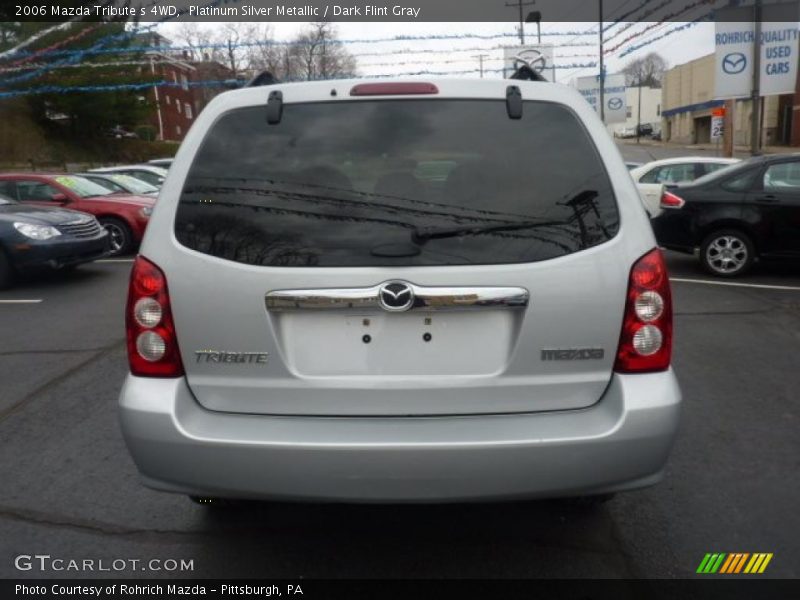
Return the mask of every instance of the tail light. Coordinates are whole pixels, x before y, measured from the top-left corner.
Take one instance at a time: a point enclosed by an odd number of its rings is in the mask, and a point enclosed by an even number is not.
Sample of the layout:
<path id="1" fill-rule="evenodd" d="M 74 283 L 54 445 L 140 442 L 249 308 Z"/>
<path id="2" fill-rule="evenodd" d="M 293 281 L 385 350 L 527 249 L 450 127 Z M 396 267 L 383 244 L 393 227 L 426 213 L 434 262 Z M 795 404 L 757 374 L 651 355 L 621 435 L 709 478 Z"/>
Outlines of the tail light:
<path id="1" fill-rule="evenodd" d="M 681 209 L 685 204 L 685 200 L 673 193 L 668 191 L 664 191 L 661 198 L 660 203 L 661 208 L 670 209 Z"/>
<path id="2" fill-rule="evenodd" d="M 638 260 L 631 269 L 621 335 L 614 370 L 623 373 L 641 373 L 667 370 L 670 365 L 673 333 L 671 292 L 667 270 L 661 250 L 655 249 Z"/>
<path id="3" fill-rule="evenodd" d="M 171 310 L 166 278 L 161 270 L 155 264 L 140 256 L 135 260 L 131 274 L 126 311 L 126 323 L 127 345 L 130 371 L 133 375 L 147 377 L 181 377 L 184 371 L 179 351 Z"/>

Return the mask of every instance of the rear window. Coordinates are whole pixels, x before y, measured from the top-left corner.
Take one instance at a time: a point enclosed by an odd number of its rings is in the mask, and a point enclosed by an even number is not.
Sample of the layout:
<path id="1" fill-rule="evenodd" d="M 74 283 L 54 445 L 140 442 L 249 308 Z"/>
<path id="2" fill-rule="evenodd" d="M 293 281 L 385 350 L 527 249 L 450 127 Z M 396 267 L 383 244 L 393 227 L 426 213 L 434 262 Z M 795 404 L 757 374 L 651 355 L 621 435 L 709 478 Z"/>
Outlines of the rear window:
<path id="1" fill-rule="evenodd" d="M 235 110 L 222 116 L 209 131 L 192 164 L 181 195 L 175 226 L 177 240 L 191 249 L 240 263 L 270 266 L 392 266 L 492 264 L 541 261 L 569 254 L 607 241 L 617 233 L 619 222 L 613 191 L 603 163 L 587 132 L 571 109 L 551 103 L 525 101 L 522 120 L 509 120 L 504 100 L 379 100 L 285 105 L 280 124 L 267 125 L 265 105 Z"/>

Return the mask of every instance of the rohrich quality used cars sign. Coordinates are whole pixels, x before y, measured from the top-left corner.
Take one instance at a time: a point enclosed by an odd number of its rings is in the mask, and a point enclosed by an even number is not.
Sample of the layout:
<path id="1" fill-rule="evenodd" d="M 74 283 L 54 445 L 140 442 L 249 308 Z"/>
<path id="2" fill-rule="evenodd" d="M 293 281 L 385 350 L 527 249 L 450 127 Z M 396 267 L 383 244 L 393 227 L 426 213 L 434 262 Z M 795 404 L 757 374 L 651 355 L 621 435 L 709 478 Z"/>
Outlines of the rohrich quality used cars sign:
<path id="1" fill-rule="evenodd" d="M 604 115 L 606 124 L 622 123 L 627 120 L 625 74 L 613 74 L 605 76 L 604 95 Z M 576 81 L 576 88 L 599 115 L 600 89 L 599 76 L 580 77 Z"/>
<path id="2" fill-rule="evenodd" d="M 798 66 L 798 41 L 800 37 L 797 20 L 800 16 L 797 2 L 767 6 L 763 10 L 763 19 L 771 18 L 776 20 L 762 22 L 760 35 L 756 41 L 755 23 L 746 21 L 747 15 L 752 15 L 752 8 L 742 8 L 722 9 L 717 12 L 715 39 L 716 70 L 715 75 L 715 98 L 720 99 L 747 97 L 752 93 L 755 44 L 757 40 L 760 52 L 759 79 L 760 96 L 794 93 L 796 87 Z M 788 15 L 795 15 L 793 22 Z"/>

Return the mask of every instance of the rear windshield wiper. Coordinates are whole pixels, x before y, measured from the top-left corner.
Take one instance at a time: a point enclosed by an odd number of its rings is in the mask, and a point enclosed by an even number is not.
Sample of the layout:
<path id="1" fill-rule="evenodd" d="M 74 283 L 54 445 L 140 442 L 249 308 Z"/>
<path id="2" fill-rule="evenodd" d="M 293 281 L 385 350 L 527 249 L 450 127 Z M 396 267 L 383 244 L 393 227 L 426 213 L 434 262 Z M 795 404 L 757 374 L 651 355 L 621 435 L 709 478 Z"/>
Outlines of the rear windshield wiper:
<path id="1" fill-rule="evenodd" d="M 565 220 L 541 220 L 522 221 L 514 223 L 505 223 L 485 225 L 468 225 L 451 227 L 415 229 L 412 233 L 412 241 L 417 244 L 421 244 L 433 239 L 439 239 L 457 237 L 464 235 L 475 235 L 489 233 L 570 225 L 575 220 L 575 216 Z M 583 190 L 562 204 L 575 209 L 583 204 L 592 202 L 599 194 L 594 190 Z"/>

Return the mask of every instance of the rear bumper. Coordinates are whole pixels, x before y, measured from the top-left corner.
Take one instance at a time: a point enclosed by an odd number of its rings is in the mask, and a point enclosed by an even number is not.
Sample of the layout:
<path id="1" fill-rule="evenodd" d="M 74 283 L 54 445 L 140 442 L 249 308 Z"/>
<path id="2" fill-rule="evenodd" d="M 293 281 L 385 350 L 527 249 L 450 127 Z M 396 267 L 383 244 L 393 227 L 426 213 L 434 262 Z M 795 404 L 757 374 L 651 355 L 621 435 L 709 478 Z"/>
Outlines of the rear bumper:
<path id="1" fill-rule="evenodd" d="M 680 252 L 692 253 L 699 244 L 697 239 L 698 234 L 695 230 L 690 216 L 680 211 L 667 209 L 651 220 L 651 225 L 658 244 L 663 247 Z"/>
<path id="2" fill-rule="evenodd" d="M 120 396 L 121 424 L 124 437 L 145 484 L 157 489 L 194 495 L 242 498 L 377 502 L 429 502 L 551 497 L 611 492 L 650 485 L 659 481 L 679 423 L 680 391 L 672 370 L 663 373 L 640 375 L 615 375 L 603 399 L 591 408 L 563 412 L 469 417 L 369 418 L 274 417 L 211 412 L 198 405 L 183 379 L 151 379 L 128 376 Z"/>

